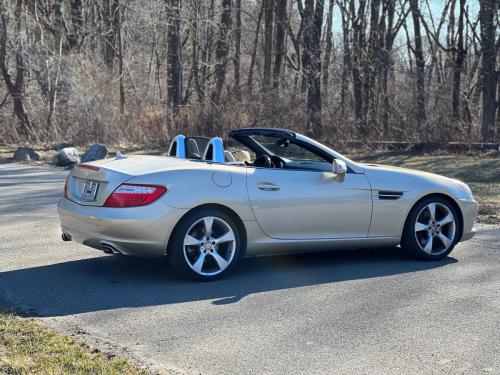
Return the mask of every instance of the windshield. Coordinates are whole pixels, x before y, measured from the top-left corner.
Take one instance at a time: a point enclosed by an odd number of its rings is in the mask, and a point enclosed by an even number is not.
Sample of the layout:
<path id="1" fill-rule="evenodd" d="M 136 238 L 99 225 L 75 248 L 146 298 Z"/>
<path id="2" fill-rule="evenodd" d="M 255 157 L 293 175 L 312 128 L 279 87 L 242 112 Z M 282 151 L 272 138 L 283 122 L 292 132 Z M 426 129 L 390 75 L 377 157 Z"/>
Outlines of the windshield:
<path id="1" fill-rule="evenodd" d="M 322 170 L 331 170 L 331 163 L 323 157 L 307 149 L 291 140 L 277 136 L 267 135 L 252 135 L 251 139 L 272 155 L 275 155 L 285 160 L 288 168 L 305 168 L 303 167 Z"/>
<path id="2" fill-rule="evenodd" d="M 255 141 L 272 154 L 276 155 L 284 159 L 296 161 L 325 161 L 323 158 L 308 150 L 284 138 L 270 136 L 256 135 L 251 137 Z"/>

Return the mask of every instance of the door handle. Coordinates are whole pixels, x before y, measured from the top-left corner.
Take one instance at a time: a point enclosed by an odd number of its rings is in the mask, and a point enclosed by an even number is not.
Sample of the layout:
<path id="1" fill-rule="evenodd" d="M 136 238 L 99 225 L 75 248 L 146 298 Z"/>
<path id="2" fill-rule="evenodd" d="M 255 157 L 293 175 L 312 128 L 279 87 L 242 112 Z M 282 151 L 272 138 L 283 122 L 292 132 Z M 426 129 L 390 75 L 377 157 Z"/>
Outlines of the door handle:
<path id="1" fill-rule="evenodd" d="M 265 191 L 275 191 L 280 190 L 280 187 L 272 183 L 264 182 L 258 182 L 257 185 L 258 189 Z"/>

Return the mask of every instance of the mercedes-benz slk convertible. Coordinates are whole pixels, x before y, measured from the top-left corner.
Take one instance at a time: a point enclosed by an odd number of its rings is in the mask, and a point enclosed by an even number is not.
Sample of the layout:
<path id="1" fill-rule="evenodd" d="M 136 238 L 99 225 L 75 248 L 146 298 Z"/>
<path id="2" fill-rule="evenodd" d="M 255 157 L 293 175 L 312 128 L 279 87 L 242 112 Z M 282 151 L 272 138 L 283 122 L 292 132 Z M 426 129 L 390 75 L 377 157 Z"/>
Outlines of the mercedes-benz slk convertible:
<path id="1" fill-rule="evenodd" d="M 69 174 L 58 209 L 64 240 L 72 240 L 108 253 L 147 257 L 167 257 L 175 270 L 201 280 L 211 280 L 226 274 L 243 255 L 283 253 L 339 249 L 374 248 L 401 245 L 402 250 L 424 260 L 438 260 L 448 255 L 457 243 L 471 238 L 475 232 L 473 225 L 479 207 L 469 188 L 464 182 L 429 173 L 393 167 L 358 163 L 307 137 L 287 130 L 264 128 L 231 130 L 225 146 L 221 138 L 185 137 L 181 135 L 175 137 L 166 156 L 123 156 L 77 165 Z"/>

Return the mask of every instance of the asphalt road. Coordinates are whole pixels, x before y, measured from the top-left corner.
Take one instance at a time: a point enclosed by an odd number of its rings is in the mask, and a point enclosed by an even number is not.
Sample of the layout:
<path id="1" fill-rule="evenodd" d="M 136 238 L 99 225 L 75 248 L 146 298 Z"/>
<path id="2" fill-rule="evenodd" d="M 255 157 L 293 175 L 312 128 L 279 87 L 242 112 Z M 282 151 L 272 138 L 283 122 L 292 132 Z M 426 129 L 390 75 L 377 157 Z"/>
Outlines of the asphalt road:
<path id="1" fill-rule="evenodd" d="M 132 259 L 107 255 L 75 243 L 61 241 L 55 205 L 61 195 L 66 172 L 48 167 L 27 167 L 14 164 L 0 164 L 0 295 L 28 316 L 36 316 L 63 331 L 93 338 L 102 343 L 111 342 L 132 355 L 169 372 L 215 374 L 331 374 L 500 373 L 500 226 L 482 226 L 474 240 L 458 245 L 449 258 L 440 262 L 418 262 L 401 255 L 397 248 L 379 250 L 252 258 L 244 259 L 232 277 L 212 283 L 191 283 L 172 276 L 165 261 Z"/>

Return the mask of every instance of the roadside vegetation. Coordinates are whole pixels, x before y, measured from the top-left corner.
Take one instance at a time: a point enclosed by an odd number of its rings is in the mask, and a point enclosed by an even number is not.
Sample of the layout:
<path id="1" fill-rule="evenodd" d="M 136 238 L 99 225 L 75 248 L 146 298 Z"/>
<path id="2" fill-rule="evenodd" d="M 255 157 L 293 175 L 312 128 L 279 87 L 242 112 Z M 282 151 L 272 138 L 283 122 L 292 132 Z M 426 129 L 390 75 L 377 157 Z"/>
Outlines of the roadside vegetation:
<path id="1" fill-rule="evenodd" d="M 76 342 L 72 338 L 58 334 L 52 330 L 35 321 L 21 318 L 11 313 L 0 310 L 0 374 L 12 375 L 31 374 L 145 374 L 146 372 L 135 367 L 122 358 L 107 356 L 95 350 L 92 350 L 84 344 Z"/>
<path id="2" fill-rule="evenodd" d="M 237 127 L 260 126 L 286 127 L 313 136 L 322 141 L 347 140 L 498 142 L 500 111 L 498 107 L 498 17 L 496 0 L 451 0 L 429 1 L 407 0 L 299 0 L 126 0 L 45 0 L 41 1 L 0 1 L 0 140 L 11 143 L 34 142 L 110 143 L 118 139 L 129 144 L 149 142 L 164 146 L 181 129 L 187 135 L 218 135 Z"/>

